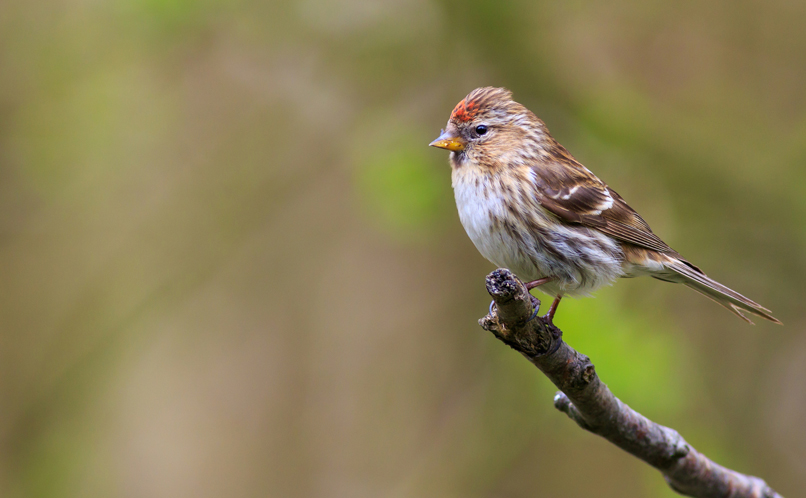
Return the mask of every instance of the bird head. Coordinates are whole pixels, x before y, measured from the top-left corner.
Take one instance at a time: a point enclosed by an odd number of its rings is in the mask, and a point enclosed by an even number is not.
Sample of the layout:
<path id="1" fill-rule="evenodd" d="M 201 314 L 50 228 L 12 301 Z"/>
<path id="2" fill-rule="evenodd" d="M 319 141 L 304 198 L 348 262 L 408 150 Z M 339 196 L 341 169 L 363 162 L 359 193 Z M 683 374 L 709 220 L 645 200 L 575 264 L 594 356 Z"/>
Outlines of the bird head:
<path id="1" fill-rule="evenodd" d="M 451 157 L 453 164 L 461 164 L 465 158 L 475 159 L 483 155 L 487 160 L 481 163 L 491 164 L 497 156 L 513 152 L 512 144 L 522 144 L 532 138 L 536 138 L 535 133 L 543 130 L 543 123 L 522 105 L 512 100 L 512 93 L 505 88 L 484 87 L 475 89 L 456 105 L 445 128 L 437 139 L 428 145 L 452 151 Z"/>

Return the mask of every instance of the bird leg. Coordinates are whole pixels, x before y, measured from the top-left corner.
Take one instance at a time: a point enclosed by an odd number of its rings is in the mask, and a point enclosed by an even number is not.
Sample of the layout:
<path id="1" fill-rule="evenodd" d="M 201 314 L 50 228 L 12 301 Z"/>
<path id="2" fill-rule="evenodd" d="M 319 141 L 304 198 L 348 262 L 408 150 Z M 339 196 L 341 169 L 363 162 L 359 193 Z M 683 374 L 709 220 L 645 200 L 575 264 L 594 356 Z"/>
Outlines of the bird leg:
<path id="1" fill-rule="evenodd" d="M 527 282 L 524 285 L 528 291 L 556 279 L 556 276 L 548 276 L 533 281 Z M 530 321 L 536 317 L 540 307 L 540 301 L 535 297 L 529 294 L 534 308 L 534 312 L 528 321 Z"/>
<path id="2" fill-rule="evenodd" d="M 553 318 L 556 312 L 558 306 L 562 298 L 562 294 L 561 294 L 557 296 L 556 296 L 546 316 L 548 319 L 549 323 L 553 323 Z"/>
<path id="3" fill-rule="evenodd" d="M 544 277 L 533 281 L 527 282 L 524 284 L 527 290 L 530 290 L 556 279 L 558 277 L 552 276 L 547 276 L 549 277 Z"/>

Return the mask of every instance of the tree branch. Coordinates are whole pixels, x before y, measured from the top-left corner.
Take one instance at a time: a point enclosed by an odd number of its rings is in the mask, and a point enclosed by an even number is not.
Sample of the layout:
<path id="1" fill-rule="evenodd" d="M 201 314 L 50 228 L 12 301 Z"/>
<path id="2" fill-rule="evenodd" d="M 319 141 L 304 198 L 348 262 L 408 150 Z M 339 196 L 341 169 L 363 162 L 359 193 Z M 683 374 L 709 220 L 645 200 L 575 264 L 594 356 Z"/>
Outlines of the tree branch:
<path id="1" fill-rule="evenodd" d="M 554 398 L 554 405 L 584 429 L 600 436 L 658 469 L 672 489 L 683 495 L 702 498 L 782 498 L 761 479 L 739 473 L 716 464 L 690 446 L 675 430 L 654 423 L 616 398 L 599 378 L 589 358 L 579 353 L 562 341 L 562 331 L 541 317 L 528 321 L 533 312 L 532 299 L 522 282 L 508 269 L 498 269 L 488 275 L 486 281 L 487 289 L 495 303 L 495 309 L 479 321 L 481 327 L 492 333 L 500 340 L 522 354 L 537 367 L 561 390 Z"/>

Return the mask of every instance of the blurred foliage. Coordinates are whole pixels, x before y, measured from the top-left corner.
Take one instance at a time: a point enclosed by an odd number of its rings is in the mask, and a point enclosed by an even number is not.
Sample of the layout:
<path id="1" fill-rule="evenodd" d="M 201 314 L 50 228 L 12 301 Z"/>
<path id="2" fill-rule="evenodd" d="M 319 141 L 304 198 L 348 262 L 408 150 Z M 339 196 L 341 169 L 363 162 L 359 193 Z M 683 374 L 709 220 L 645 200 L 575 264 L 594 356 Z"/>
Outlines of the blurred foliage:
<path id="1" fill-rule="evenodd" d="M 787 497 L 806 487 L 806 389 L 806 345 L 802 293 L 806 270 L 806 33 L 806 6 L 796 2 L 622 3 L 420 0 L 305 0 L 294 2 L 151 0 L 113 2 L 9 0 L 0 4 L 0 348 L 0 497 L 409 496 L 673 496 L 656 472 L 575 426 L 551 407 L 553 388 L 527 362 L 476 327 L 489 302 L 482 279 L 491 269 L 463 233 L 453 203 L 446 153 L 428 148 L 456 102 L 478 85 L 502 85 L 542 118 L 561 143 L 630 202 L 666 241 L 714 277 L 772 309 L 786 327 L 748 326 L 696 293 L 649 279 L 624 280 L 588 299 L 563 301 L 557 319 L 569 343 L 591 357 L 606 384 L 631 406 L 676 430 L 719 463 L 762 476 Z"/>
<path id="2" fill-rule="evenodd" d="M 360 201 L 359 209 L 368 214 L 375 227 L 403 243 L 422 237 L 426 234 L 434 235 L 435 230 L 444 227 L 446 215 L 453 206 L 450 185 L 445 182 L 445 164 L 422 145 L 429 143 L 422 135 L 401 131 L 389 134 L 385 133 L 383 139 L 389 143 L 374 142 L 368 135 L 369 145 L 362 145 L 368 157 L 359 163 L 354 179 Z"/>
<path id="3" fill-rule="evenodd" d="M 621 313 L 618 309 L 618 300 L 614 299 L 613 292 L 603 292 L 601 298 L 585 299 L 566 299 L 561 303 L 563 312 L 557 319 L 557 326 L 569 331 L 567 339 L 578 350 L 596 356 L 595 366 L 599 374 L 618 397 L 627 403 L 641 406 L 641 413 L 651 418 L 673 415 L 678 410 L 684 410 L 689 399 L 683 393 L 692 393 L 692 388 L 686 380 L 686 370 L 680 362 L 684 355 L 684 350 L 669 330 L 663 330 L 663 323 L 644 316 L 639 311 L 629 314 Z M 547 306 L 550 298 L 546 298 Z"/>

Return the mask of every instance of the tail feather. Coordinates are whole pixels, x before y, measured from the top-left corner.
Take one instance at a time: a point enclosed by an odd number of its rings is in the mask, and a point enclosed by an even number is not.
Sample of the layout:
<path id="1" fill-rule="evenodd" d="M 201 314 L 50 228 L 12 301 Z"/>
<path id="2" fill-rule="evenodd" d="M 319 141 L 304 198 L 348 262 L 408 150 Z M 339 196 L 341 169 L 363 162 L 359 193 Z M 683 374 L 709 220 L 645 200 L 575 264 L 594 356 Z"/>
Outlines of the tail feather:
<path id="1" fill-rule="evenodd" d="M 744 311 L 778 324 L 783 324 L 772 315 L 771 311 L 727 287 L 709 278 L 698 268 L 682 259 L 675 259 L 664 263 L 665 267 L 673 272 L 673 275 L 666 274 L 662 279 L 673 280 L 684 284 L 716 302 L 750 324 L 754 323 L 742 313 Z"/>

